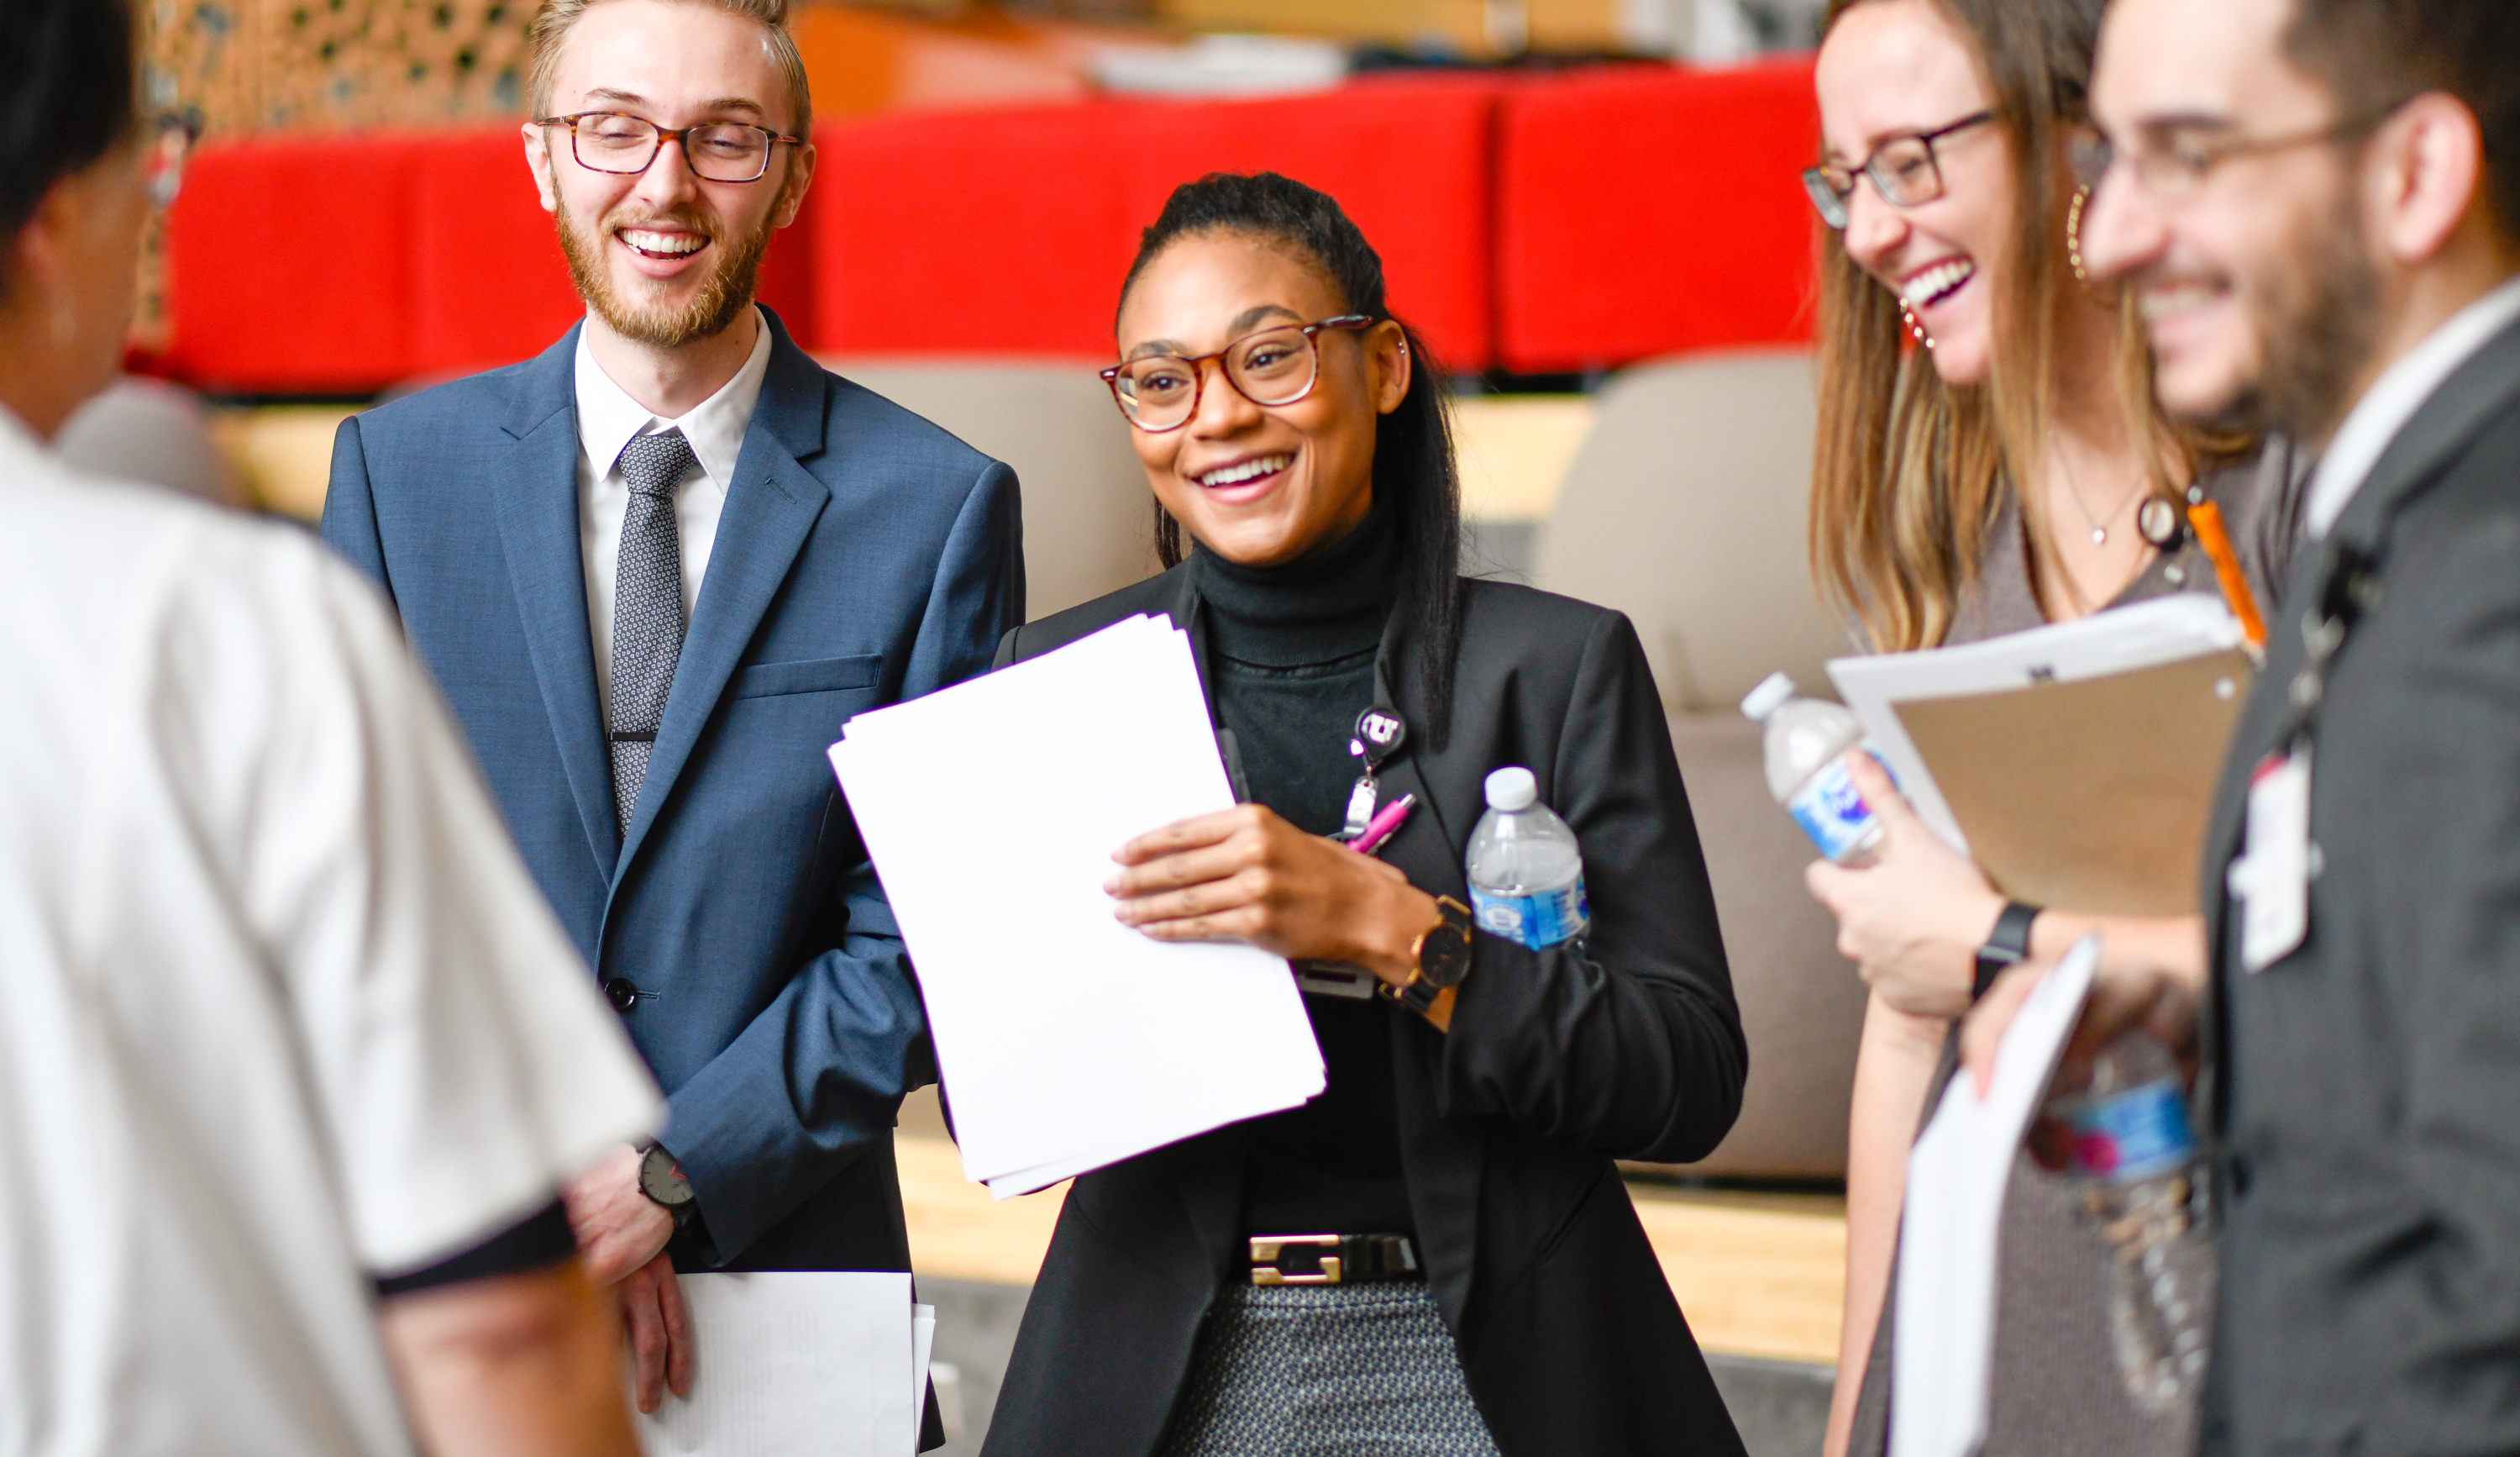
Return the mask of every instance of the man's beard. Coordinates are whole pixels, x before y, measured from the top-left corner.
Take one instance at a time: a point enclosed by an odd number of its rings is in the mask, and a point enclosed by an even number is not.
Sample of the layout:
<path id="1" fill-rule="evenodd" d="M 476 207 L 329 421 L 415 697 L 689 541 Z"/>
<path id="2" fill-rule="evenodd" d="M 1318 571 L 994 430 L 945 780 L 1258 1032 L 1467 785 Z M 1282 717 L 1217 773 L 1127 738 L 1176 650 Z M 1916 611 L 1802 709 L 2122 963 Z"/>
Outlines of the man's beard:
<path id="1" fill-rule="evenodd" d="M 2232 404 L 2218 423 L 2257 433 L 2280 433 L 2313 448 L 2322 445 L 2343 421 L 2353 387 L 2373 357 L 2382 324 L 2382 286 L 2379 270 L 2365 244 L 2359 201 L 2348 188 L 2321 223 L 2304 228 L 2306 244 L 2286 268 L 2247 288 L 2261 362 L 2260 376 Z"/>
<path id="2" fill-rule="evenodd" d="M 605 218 L 594 236 L 581 232 L 564 206 L 555 211 L 560 242 L 577 293 L 608 328 L 625 339 L 653 347 L 674 348 L 723 333 L 753 300 L 760 267 L 774 228 L 775 205 L 754 232 L 729 247 L 721 225 L 706 217 L 674 213 L 643 213 L 634 217 L 622 208 Z M 716 259 L 700 291 L 686 303 L 670 307 L 641 306 L 623 298 L 613 287 L 604 255 L 604 242 L 619 230 L 661 223 L 688 228 L 704 236 Z"/>

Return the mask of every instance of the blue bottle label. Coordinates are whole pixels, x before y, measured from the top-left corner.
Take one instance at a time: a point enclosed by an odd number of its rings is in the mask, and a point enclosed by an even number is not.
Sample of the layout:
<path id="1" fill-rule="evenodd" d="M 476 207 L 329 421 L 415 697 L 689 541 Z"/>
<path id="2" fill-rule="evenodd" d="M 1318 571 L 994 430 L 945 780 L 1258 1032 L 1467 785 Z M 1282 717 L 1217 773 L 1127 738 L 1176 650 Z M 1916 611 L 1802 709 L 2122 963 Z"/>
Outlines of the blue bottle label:
<path id="1" fill-rule="evenodd" d="M 1829 860 L 1841 862 L 1865 848 L 1877 832 L 1877 821 L 1858 789 L 1842 756 L 1828 761 L 1789 799 L 1786 808 L 1818 847 Z"/>
<path id="2" fill-rule="evenodd" d="M 1589 907 L 1581 878 L 1563 888 L 1523 896 L 1498 896 L 1471 888 L 1473 915 L 1478 929 L 1536 950 L 1556 944 L 1582 933 L 1589 926 Z"/>
<path id="3" fill-rule="evenodd" d="M 2176 1079 L 2164 1078 L 2106 1099 L 2086 1102 L 2062 1112 L 2072 1132 L 2071 1161 L 2075 1172 L 2103 1183 L 2132 1183 L 2178 1168 L 2190 1159 L 2195 1148 L 2184 1100 Z"/>

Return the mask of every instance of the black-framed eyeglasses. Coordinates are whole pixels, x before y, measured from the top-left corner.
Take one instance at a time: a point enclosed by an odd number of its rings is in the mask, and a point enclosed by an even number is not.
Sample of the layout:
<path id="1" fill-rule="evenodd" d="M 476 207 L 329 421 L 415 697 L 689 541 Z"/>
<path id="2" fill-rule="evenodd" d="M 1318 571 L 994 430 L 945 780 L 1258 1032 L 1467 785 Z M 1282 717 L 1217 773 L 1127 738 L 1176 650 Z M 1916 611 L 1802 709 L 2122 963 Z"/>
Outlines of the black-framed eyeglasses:
<path id="1" fill-rule="evenodd" d="M 569 127 L 574 159 L 588 170 L 616 175 L 642 174 L 652 164 L 666 141 L 678 142 L 691 172 L 706 181 L 747 184 L 764 176 L 777 144 L 801 145 L 805 139 L 743 123 L 712 122 L 682 128 L 663 128 L 642 117 L 608 111 L 537 119 L 537 125 Z"/>
<path id="2" fill-rule="evenodd" d="M 204 128 L 203 115 L 198 108 L 188 107 L 157 114 L 149 121 L 150 140 L 144 163 L 147 187 L 152 205 L 161 209 L 170 206 L 180 193 L 183 173 L 192 150 L 197 146 Z"/>
<path id="3" fill-rule="evenodd" d="M 2268 136 L 2231 135 L 2186 126 L 2155 127 L 2155 138 L 2124 154 L 2097 128 L 2081 128 L 2068 139 L 2068 162 L 2080 186 L 2095 191 L 2123 163 L 2131 169 L 2138 186 L 2155 199 L 2174 200 L 2196 194 L 2216 168 L 2230 160 L 2299 148 L 2351 141 L 2371 131 L 2398 109 L 2394 107 L 2330 122 L 2319 127 Z"/>
<path id="4" fill-rule="evenodd" d="M 1982 111 L 1932 130 L 1893 136 L 1882 141 L 1858 168 L 1849 169 L 1823 162 L 1801 173 L 1806 191 L 1824 222 L 1833 230 L 1845 230 L 1850 220 L 1849 203 L 1859 178 L 1868 177 L 1882 198 L 1896 207 L 1912 207 L 1938 199 L 1945 193 L 1935 144 L 1956 134 L 1996 120 L 1993 111 Z"/>
<path id="5" fill-rule="evenodd" d="M 1099 371 L 1130 424 L 1149 433 L 1177 430 L 1196 414 L 1209 364 L 1216 363 L 1231 387 L 1253 403 L 1265 407 L 1291 406 L 1309 395 L 1319 379 L 1319 335 L 1326 330 L 1362 330 L 1380 322 L 1369 315 L 1339 315 L 1308 325 L 1276 325 L 1238 338 L 1218 352 L 1194 357 L 1147 354 Z"/>

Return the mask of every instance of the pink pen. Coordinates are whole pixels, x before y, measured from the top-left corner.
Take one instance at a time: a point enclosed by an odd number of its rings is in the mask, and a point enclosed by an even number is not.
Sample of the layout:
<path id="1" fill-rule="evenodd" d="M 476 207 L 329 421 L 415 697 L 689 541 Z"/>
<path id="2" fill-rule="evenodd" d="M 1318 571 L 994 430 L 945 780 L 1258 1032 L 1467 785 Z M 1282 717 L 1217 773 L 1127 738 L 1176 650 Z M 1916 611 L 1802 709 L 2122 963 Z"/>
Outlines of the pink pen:
<path id="1" fill-rule="evenodd" d="M 1412 793 L 1406 794 L 1374 815 L 1365 830 L 1348 847 L 1360 853 L 1372 855 L 1400 828 L 1414 808 L 1417 797 Z"/>

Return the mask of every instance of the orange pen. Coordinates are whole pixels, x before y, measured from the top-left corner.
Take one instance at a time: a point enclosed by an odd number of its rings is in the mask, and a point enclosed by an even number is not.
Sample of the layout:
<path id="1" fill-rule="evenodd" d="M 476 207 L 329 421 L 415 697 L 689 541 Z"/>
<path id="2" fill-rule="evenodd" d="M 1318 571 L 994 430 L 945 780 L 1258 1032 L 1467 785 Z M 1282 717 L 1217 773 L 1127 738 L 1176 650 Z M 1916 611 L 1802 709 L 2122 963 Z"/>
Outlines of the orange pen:
<path id="1" fill-rule="evenodd" d="M 2215 568 L 2219 583 L 2252 649 L 2263 652 L 2267 635 L 2263 617 L 2233 549 L 2220 508 L 2211 500 L 2194 503 L 2187 510 L 2188 521 Z"/>

